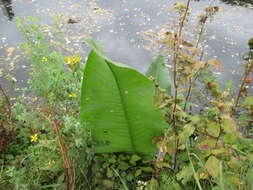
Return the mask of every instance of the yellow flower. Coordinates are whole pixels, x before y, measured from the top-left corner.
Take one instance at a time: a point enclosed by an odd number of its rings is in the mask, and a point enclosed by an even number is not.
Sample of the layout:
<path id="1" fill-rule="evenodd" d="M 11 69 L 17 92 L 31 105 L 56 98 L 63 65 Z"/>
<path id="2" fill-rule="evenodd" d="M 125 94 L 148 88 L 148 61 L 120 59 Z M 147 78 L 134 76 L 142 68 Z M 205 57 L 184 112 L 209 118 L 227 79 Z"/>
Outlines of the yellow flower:
<path id="1" fill-rule="evenodd" d="M 81 59 L 81 57 L 77 55 L 72 57 L 74 58 L 72 60 L 74 65 L 75 64 L 80 63 Z"/>
<path id="2" fill-rule="evenodd" d="M 64 58 L 66 59 L 65 60 L 67 64 L 71 64 L 72 62 L 72 57 L 68 56 Z"/>
<path id="3" fill-rule="evenodd" d="M 35 134 L 31 136 L 30 139 L 31 142 L 36 142 L 38 139 L 38 134 Z"/>
<path id="4" fill-rule="evenodd" d="M 74 93 L 72 93 L 67 96 L 71 98 L 76 98 L 78 96 Z"/>
<path id="5" fill-rule="evenodd" d="M 43 57 L 42 60 L 42 61 L 47 62 L 48 60 L 48 58 L 47 57 Z"/>

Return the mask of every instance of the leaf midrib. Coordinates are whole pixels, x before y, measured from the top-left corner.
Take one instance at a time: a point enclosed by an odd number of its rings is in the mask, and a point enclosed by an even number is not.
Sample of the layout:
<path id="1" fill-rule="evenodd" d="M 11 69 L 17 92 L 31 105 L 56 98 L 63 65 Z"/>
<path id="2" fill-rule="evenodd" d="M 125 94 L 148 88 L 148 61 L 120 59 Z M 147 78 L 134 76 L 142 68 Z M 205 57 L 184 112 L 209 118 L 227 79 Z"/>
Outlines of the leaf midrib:
<path id="1" fill-rule="evenodd" d="M 131 130 L 132 125 L 131 124 L 129 120 L 129 117 L 126 110 L 125 111 L 126 104 L 123 97 L 121 92 L 123 92 L 118 82 L 117 77 L 112 68 L 111 67 L 110 63 L 106 60 L 105 61 L 109 68 L 112 73 L 113 76 L 119 92 L 120 102 L 121 100 L 122 107 L 124 114 L 126 122 L 128 127 L 127 127 L 129 134 L 131 143 L 132 151 L 135 152 L 136 152 L 136 150 L 134 144 L 133 134 Z"/>

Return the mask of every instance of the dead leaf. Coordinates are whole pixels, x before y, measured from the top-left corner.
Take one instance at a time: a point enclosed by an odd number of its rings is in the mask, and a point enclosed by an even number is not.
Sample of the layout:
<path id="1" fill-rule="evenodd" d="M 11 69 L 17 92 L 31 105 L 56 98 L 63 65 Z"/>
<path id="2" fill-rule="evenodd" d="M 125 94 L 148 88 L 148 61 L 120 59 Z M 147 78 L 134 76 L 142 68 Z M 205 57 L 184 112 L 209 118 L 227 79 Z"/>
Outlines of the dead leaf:
<path id="1" fill-rule="evenodd" d="M 9 57 L 12 55 L 15 49 L 14 47 L 10 47 L 6 49 L 7 55 Z"/>
<path id="2" fill-rule="evenodd" d="M 253 77 L 248 77 L 244 80 L 246 84 L 247 82 L 248 84 L 252 82 L 253 81 Z"/>
<path id="3" fill-rule="evenodd" d="M 196 55 L 200 55 L 202 51 L 198 48 L 193 47 L 189 47 L 188 49 L 191 53 L 192 51 L 192 54 Z"/>
<path id="4" fill-rule="evenodd" d="M 208 64 L 213 66 L 214 67 L 216 68 L 214 69 L 221 70 L 221 65 L 219 60 L 215 59 L 211 59 L 209 60 L 208 60 L 207 64 L 208 62 Z"/>
<path id="5" fill-rule="evenodd" d="M 199 70 L 205 67 L 205 62 L 204 61 L 201 61 L 197 62 L 194 66 L 194 70 Z"/>

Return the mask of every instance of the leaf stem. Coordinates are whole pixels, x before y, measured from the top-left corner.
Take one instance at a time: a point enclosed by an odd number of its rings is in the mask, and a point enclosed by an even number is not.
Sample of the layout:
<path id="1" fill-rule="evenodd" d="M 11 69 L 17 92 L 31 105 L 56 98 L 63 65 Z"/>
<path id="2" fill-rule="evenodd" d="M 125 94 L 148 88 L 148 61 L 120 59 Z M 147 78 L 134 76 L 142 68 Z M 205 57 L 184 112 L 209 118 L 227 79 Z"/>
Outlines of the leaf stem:
<path id="1" fill-rule="evenodd" d="M 174 66 L 173 75 L 173 79 L 175 91 L 174 96 L 173 114 L 172 121 L 174 129 L 175 135 L 175 152 L 173 160 L 173 165 L 175 170 L 177 167 L 177 155 L 179 143 L 178 142 L 178 134 L 176 124 L 176 118 L 177 100 L 178 92 L 177 73 L 177 68 L 178 58 L 180 46 L 179 39 L 181 38 L 187 14 L 188 14 L 189 7 L 191 2 L 191 0 L 187 0 L 187 3 L 186 8 L 183 14 L 182 21 L 180 17 L 179 30 L 178 35 L 175 35 L 174 44 L 173 62 Z"/>
<path id="2" fill-rule="evenodd" d="M 246 82 L 246 80 L 249 75 L 253 70 L 253 59 L 250 58 L 250 59 L 247 64 L 246 67 L 244 74 L 242 78 L 242 83 L 241 83 L 239 91 L 237 95 L 236 100 L 232 109 L 231 115 L 233 115 L 235 113 L 238 106 L 239 101 L 242 95 L 242 93 L 244 89 Z"/>

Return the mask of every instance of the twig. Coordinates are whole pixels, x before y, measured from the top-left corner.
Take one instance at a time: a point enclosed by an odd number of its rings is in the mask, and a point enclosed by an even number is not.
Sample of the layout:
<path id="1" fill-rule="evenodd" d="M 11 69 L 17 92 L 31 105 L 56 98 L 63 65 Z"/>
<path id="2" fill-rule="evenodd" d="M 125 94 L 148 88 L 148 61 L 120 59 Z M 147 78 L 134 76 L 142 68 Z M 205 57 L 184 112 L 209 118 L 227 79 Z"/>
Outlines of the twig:
<path id="1" fill-rule="evenodd" d="M 177 98 L 178 93 L 177 76 L 177 69 L 178 53 L 180 47 L 179 42 L 179 40 L 181 37 L 184 25 L 189 8 L 191 0 L 188 0 L 187 3 L 185 11 L 181 23 L 180 21 L 179 33 L 178 31 L 178 36 L 175 36 L 174 45 L 173 61 L 174 65 L 173 76 L 173 80 L 175 89 L 174 100 L 173 113 L 173 117 L 172 121 L 174 126 L 176 125 L 176 116 Z"/>
<path id="2" fill-rule="evenodd" d="M 232 109 L 231 115 L 233 115 L 235 113 L 238 106 L 239 101 L 243 91 L 246 81 L 246 80 L 249 75 L 253 70 L 253 59 L 250 59 L 248 63 L 248 70 L 247 67 L 242 78 L 242 83 L 241 83 L 239 91 L 237 95 L 235 103 Z"/>
<path id="3" fill-rule="evenodd" d="M 72 165 L 67 154 L 66 148 L 65 145 L 62 140 L 61 137 L 59 126 L 57 125 L 59 125 L 56 121 L 54 122 L 53 123 L 53 127 L 56 133 L 58 142 L 59 143 L 62 156 L 63 160 L 63 167 L 65 171 L 66 179 L 66 190 L 74 190 L 75 186 L 75 171 L 73 167 L 73 162 Z"/>
<path id="4" fill-rule="evenodd" d="M 9 118 L 10 119 L 12 115 L 12 113 L 11 104 L 9 99 L 6 93 L 1 84 L 0 85 L 0 90 L 3 96 L 5 97 L 8 109 L 8 113 L 7 111 Z"/>
<path id="5" fill-rule="evenodd" d="M 196 49 L 198 48 L 201 41 L 201 39 L 203 35 L 206 22 L 208 18 L 208 12 L 207 12 L 202 22 L 202 24 L 199 34 L 198 32 L 198 36 L 195 47 Z M 186 111 L 187 105 L 190 100 L 192 88 L 193 80 L 192 82 L 192 77 L 189 78 L 189 83 L 187 93 L 185 100 L 185 102 L 183 110 Z M 202 53 L 200 56 L 200 60 L 202 60 L 203 56 L 203 50 Z M 197 77 L 198 71 L 195 76 L 195 78 L 194 82 L 195 82 Z M 192 55 L 195 56 L 194 52 Z M 211 7 L 211 6 L 212 5 L 208 6 Z"/>

